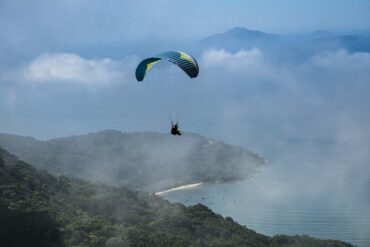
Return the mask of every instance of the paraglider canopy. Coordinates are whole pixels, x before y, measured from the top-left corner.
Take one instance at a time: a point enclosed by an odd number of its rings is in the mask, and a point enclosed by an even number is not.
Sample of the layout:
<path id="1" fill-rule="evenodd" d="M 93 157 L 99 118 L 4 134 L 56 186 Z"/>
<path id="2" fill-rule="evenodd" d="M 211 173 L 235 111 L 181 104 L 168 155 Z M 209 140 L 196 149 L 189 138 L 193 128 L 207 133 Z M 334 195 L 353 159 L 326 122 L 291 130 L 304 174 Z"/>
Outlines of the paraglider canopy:
<path id="1" fill-rule="evenodd" d="M 136 69 L 136 77 L 137 81 L 143 81 L 145 76 L 154 64 L 161 60 L 166 60 L 176 65 L 182 69 L 190 78 L 196 78 L 199 72 L 199 67 L 197 61 L 191 56 L 183 52 L 179 51 L 166 51 L 168 52 L 161 53 L 153 57 L 147 58 L 140 62 Z"/>

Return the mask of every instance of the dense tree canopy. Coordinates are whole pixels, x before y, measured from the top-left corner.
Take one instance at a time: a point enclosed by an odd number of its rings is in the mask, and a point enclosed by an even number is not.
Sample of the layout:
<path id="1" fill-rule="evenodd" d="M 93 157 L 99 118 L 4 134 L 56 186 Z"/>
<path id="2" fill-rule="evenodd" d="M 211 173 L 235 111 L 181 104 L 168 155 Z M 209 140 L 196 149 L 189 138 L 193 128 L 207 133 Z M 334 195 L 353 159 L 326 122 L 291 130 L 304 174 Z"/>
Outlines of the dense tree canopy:
<path id="1" fill-rule="evenodd" d="M 181 204 L 172 204 L 167 201 L 152 194 L 130 190 L 125 187 L 113 187 L 102 184 L 95 184 L 77 179 L 73 179 L 63 176 L 56 177 L 44 171 L 37 170 L 30 165 L 19 160 L 0 148 L 0 241 L 3 246 L 120 246 L 220 246 L 234 246 L 265 247 L 285 246 L 289 247 L 298 246 L 346 247 L 351 245 L 338 241 L 329 241 L 319 240 L 304 236 L 300 237 L 277 236 L 272 238 L 262 235 L 236 223 L 229 217 L 224 218 L 201 204 L 187 207 Z"/>

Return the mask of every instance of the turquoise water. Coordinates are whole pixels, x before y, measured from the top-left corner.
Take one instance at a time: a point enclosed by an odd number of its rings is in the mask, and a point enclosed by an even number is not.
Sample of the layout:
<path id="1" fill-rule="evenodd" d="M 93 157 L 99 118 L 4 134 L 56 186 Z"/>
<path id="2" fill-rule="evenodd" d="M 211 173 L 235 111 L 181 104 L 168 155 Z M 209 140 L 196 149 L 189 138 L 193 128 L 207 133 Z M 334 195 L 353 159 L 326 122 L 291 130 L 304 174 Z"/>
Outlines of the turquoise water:
<path id="1" fill-rule="evenodd" d="M 224 216 L 230 216 L 238 222 L 258 232 L 269 235 L 282 234 L 305 234 L 324 239 L 338 239 L 352 243 L 360 247 L 370 247 L 370 164 L 367 150 L 349 153 L 348 147 L 334 145 L 330 142 L 312 141 L 308 143 L 295 140 L 281 146 L 277 149 L 270 149 L 270 162 L 251 178 L 246 180 L 227 184 L 207 184 L 190 190 L 176 191 L 166 194 L 165 198 L 173 202 L 181 202 L 187 205 L 201 203 Z"/>

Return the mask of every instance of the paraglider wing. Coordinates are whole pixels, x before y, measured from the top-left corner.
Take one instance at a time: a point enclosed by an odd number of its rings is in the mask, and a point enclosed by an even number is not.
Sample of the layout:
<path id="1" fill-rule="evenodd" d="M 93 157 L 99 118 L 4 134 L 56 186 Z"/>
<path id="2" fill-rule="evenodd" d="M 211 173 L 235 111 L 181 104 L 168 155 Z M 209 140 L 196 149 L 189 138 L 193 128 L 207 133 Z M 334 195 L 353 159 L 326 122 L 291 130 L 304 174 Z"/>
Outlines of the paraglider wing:
<path id="1" fill-rule="evenodd" d="M 194 58 L 187 54 L 183 52 L 179 51 L 169 51 L 160 54 L 154 57 L 147 58 L 140 62 L 136 70 L 136 79 L 142 82 L 145 76 L 154 64 L 163 59 L 168 61 L 176 65 L 182 69 L 190 78 L 196 78 L 199 72 L 199 67 L 197 62 Z"/>

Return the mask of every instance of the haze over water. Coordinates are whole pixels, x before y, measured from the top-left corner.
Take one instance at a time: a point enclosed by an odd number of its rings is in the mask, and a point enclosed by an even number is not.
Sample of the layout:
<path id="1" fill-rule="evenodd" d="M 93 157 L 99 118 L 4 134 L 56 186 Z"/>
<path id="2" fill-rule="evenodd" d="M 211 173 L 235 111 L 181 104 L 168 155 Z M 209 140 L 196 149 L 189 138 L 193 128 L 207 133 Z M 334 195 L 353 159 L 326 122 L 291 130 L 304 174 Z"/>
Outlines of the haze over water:
<path id="1" fill-rule="evenodd" d="M 229 184 L 209 184 L 190 190 L 176 191 L 166 194 L 165 197 L 172 202 L 181 202 L 187 205 L 201 203 L 224 216 L 230 216 L 238 222 L 258 232 L 269 235 L 282 234 L 292 235 L 303 234 L 325 239 L 338 239 L 352 243 L 360 247 L 370 246 L 370 207 L 369 178 L 370 174 L 369 157 L 358 158 L 352 156 L 333 142 L 327 140 L 287 139 L 282 138 L 278 140 L 266 140 L 264 143 L 269 163 L 264 167 L 253 178 Z M 270 146 L 266 147 L 269 142 Z"/>

